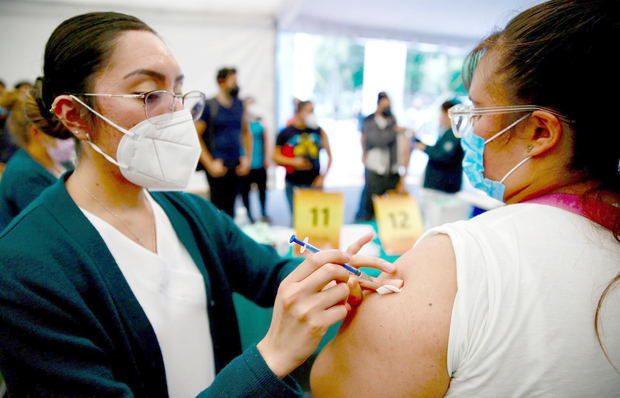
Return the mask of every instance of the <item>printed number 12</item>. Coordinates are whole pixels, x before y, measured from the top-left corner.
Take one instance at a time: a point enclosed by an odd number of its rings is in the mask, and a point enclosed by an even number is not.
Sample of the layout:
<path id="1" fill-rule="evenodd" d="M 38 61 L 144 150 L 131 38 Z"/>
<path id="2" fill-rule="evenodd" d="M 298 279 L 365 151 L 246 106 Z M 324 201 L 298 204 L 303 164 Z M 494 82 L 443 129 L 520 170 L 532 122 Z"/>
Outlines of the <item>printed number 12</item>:
<path id="1" fill-rule="evenodd" d="M 399 228 L 404 229 L 408 228 L 408 214 L 404 211 L 398 211 L 397 213 L 391 212 L 389 213 L 389 217 L 392 223 L 394 229 L 395 229 Z"/>

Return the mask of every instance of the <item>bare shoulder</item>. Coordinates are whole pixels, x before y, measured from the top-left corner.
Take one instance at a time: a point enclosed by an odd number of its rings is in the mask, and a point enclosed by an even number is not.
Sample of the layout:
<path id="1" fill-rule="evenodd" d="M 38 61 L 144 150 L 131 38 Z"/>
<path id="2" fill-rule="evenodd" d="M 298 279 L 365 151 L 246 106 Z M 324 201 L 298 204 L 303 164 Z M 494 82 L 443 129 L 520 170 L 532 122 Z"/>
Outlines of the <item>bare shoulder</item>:
<path id="1" fill-rule="evenodd" d="M 351 397 L 379 396 L 388 397 L 443 396 L 450 384 L 446 361 L 451 314 L 456 290 L 456 261 L 450 238 L 446 235 L 434 235 L 421 242 L 398 259 L 396 263 L 399 277 L 406 281 L 401 293 L 383 296 L 369 294 L 357 310 L 348 316 L 335 339 L 320 353 L 312 368 L 311 381 L 314 396 Z"/>

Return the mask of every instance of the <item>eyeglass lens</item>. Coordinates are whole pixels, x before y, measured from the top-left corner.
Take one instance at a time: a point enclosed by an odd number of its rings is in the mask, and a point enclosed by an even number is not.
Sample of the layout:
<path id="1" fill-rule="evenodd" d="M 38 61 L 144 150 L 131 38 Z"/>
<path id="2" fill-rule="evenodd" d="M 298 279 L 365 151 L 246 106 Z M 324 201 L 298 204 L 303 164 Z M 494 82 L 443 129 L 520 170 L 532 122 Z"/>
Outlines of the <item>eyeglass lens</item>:
<path id="1" fill-rule="evenodd" d="M 205 97 L 201 92 L 195 91 L 188 92 L 181 99 L 169 91 L 159 90 L 148 93 L 144 98 L 146 115 L 148 119 L 154 118 L 154 117 L 166 114 L 172 115 L 173 112 L 183 109 L 189 109 L 195 121 L 200 117 L 205 104 Z M 155 120 L 162 120 L 159 118 Z"/>
<path id="2" fill-rule="evenodd" d="M 192 116 L 194 120 L 198 120 L 202 114 L 203 110 L 205 106 L 205 98 L 204 94 L 198 91 L 189 91 L 183 98 L 183 105 L 185 109 L 189 109 Z"/>
<path id="3" fill-rule="evenodd" d="M 462 137 L 468 130 L 471 126 L 471 122 L 472 120 L 471 115 L 458 114 L 454 114 L 450 116 L 453 133 L 458 137 Z"/>

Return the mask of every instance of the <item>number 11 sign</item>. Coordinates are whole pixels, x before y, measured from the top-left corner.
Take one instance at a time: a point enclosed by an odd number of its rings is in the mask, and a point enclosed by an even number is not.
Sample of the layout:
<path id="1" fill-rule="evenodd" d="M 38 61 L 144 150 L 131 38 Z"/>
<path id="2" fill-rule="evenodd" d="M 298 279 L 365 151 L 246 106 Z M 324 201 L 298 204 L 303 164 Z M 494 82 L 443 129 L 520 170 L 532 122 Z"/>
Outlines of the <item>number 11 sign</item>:
<path id="1" fill-rule="evenodd" d="M 423 232 L 423 226 L 421 214 L 416 200 L 412 196 L 406 195 L 387 195 L 373 197 L 373 202 L 376 216 L 379 235 L 379 239 L 384 250 L 388 255 L 399 255 L 404 253 L 411 248 Z"/>
<path id="2" fill-rule="evenodd" d="M 313 189 L 295 189 L 293 202 L 294 214 L 293 218 L 296 235 L 301 239 L 308 237 L 310 242 L 315 246 L 321 249 L 338 248 L 340 239 L 340 232 L 343 221 L 343 193 L 329 193 Z"/>

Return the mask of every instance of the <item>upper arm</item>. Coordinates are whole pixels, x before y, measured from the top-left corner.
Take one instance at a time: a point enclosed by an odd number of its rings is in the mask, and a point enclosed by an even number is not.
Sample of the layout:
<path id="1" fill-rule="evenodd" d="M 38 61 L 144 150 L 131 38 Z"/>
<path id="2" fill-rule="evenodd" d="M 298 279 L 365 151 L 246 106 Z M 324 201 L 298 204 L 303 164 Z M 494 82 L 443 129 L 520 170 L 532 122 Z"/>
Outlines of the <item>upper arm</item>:
<path id="1" fill-rule="evenodd" d="M 206 129 L 207 124 L 206 123 L 204 120 L 200 119 L 194 122 L 197 133 L 200 139 L 201 139 L 203 134 Z"/>
<path id="2" fill-rule="evenodd" d="M 447 351 L 452 307 L 456 291 L 456 261 L 450 239 L 445 235 L 436 235 L 424 240 L 397 260 L 398 276 L 406 282 L 401 293 L 382 296 L 373 293 L 367 296 L 354 314 L 349 314 L 335 339 L 321 352 L 313 366 L 311 377 L 312 390 L 315 396 L 349 396 L 353 397 L 366 396 L 443 396 L 448 388 L 450 380 L 447 370 Z"/>
<path id="3" fill-rule="evenodd" d="M 282 146 L 276 145 L 274 149 L 273 156 L 272 154 L 273 159 L 277 164 L 281 164 L 283 155 L 282 156 L 281 147 Z"/>
<path id="4" fill-rule="evenodd" d="M 320 130 L 321 134 L 321 139 L 323 148 L 325 149 L 329 157 L 331 158 L 331 151 L 328 138 L 327 135 L 323 129 Z"/>

